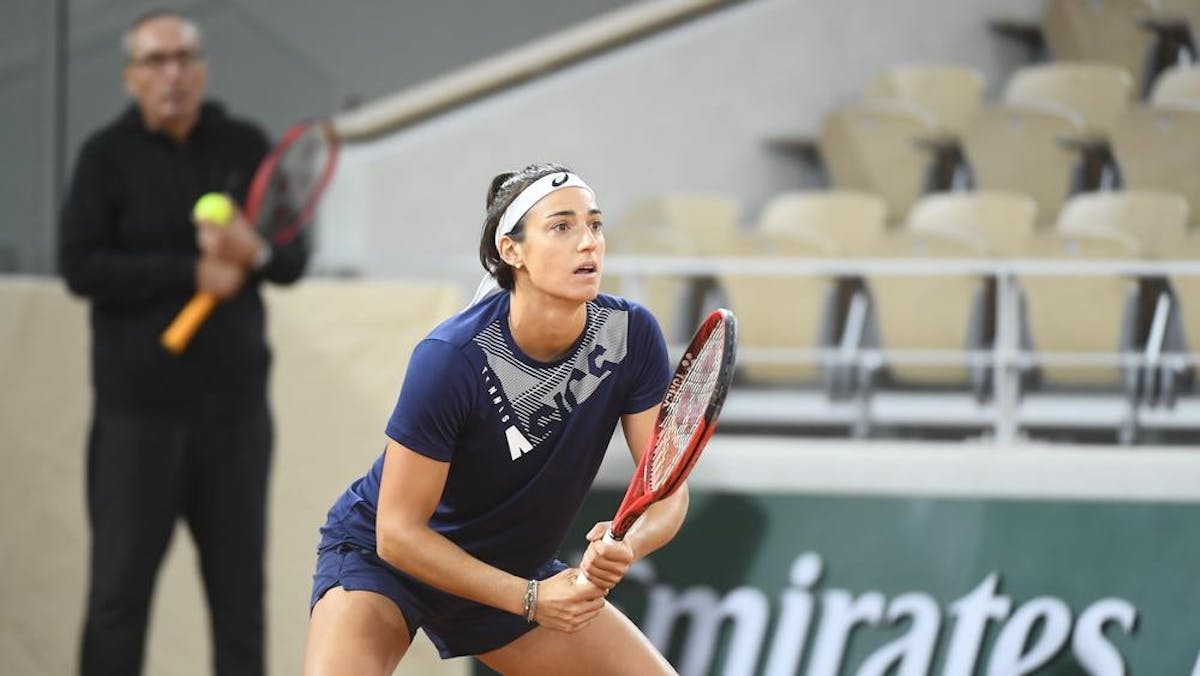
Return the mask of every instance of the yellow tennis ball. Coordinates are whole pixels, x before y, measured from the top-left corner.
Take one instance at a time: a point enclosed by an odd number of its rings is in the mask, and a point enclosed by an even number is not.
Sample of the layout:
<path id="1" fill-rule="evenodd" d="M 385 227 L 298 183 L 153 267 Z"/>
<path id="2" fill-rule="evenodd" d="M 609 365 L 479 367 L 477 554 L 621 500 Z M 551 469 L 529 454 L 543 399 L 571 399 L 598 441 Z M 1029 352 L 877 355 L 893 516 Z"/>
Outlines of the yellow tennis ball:
<path id="1" fill-rule="evenodd" d="M 219 225 L 227 225 L 231 220 L 234 214 L 234 204 L 227 195 L 220 193 L 206 193 L 199 198 L 193 208 L 192 215 L 194 219 L 206 221 Z"/>

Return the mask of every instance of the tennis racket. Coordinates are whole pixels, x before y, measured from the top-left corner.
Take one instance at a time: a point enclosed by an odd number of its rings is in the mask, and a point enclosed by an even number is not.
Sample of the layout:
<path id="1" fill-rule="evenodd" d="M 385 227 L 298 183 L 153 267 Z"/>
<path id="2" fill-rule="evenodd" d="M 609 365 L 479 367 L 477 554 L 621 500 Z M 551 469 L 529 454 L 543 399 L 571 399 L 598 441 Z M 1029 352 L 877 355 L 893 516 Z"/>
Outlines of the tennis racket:
<path id="1" fill-rule="evenodd" d="M 321 197 L 333 174 L 340 145 L 332 124 L 328 120 L 301 121 L 287 130 L 279 142 L 262 161 L 256 170 L 250 186 L 244 211 L 247 219 L 266 240 L 276 247 L 282 247 L 294 240 L 311 221 Z M 161 335 L 160 341 L 164 348 L 175 354 L 181 354 L 217 305 L 217 299 L 211 294 L 201 291 L 195 294 Z"/>
<path id="2" fill-rule="evenodd" d="M 609 541 L 620 541 L 641 515 L 653 504 L 668 497 L 683 484 L 715 430 L 717 419 L 733 376 L 737 339 L 737 323 L 733 312 L 718 308 L 708 315 L 686 349 L 665 393 L 647 450 L 643 453 L 623 500 L 604 537 Z M 576 579 L 577 584 L 587 583 L 587 577 L 581 572 Z"/>

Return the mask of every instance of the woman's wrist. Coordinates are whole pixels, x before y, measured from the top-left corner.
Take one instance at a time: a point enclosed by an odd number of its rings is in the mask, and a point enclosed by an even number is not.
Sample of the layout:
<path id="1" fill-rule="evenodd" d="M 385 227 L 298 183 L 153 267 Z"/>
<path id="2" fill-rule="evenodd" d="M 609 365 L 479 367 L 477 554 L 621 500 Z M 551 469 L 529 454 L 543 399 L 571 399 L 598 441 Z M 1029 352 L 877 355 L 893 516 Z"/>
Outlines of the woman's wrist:
<path id="1" fill-rule="evenodd" d="M 537 579 L 531 579 L 527 581 L 523 602 L 523 615 L 528 623 L 532 623 L 536 615 L 536 611 L 539 582 Z"/>

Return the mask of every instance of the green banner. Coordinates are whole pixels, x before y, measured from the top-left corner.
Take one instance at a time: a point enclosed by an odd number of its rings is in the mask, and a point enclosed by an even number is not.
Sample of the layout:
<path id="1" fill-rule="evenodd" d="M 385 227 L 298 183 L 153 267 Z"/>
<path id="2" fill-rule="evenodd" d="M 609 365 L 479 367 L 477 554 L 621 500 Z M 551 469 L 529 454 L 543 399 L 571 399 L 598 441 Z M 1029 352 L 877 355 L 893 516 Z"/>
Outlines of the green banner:
<path id="1" fill-rule="evenodd" d="M 675 541 L 635 569 L 610 596 L 684 674 L 926 675 L 1104 674 L 1199 675 L 1200 625 L 1200 504 L 808 496 L 693 492 L 688 521 Z M 602 489 L 589 498 L 568 542 L 580 542 L 591 523 L 610 518 L 622 494 Z M 577 561 L 579 552 L 565 551 L 566 558 Z"/>

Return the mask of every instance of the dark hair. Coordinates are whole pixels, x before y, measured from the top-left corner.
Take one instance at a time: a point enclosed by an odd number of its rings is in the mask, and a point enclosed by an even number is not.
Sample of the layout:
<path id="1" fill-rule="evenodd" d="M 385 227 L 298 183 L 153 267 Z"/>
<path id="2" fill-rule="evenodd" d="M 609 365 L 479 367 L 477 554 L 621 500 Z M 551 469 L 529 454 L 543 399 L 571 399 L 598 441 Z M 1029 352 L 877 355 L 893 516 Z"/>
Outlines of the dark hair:
<path id="1" fill-rule="evenodd" d="M 542 177 L 552 174 L 572 171 L 565 166 L 558 164 L 537 164 L 527 166 L 519 171 L 500 174 L 493 178 L 487 193 L 486 204 L 486 217 L 483 225 L 479 251 L 480 263 L 496 280 L 500 287 L 511 291 L 515 283 L 512 267 L 501 258 L 495 243 L 495 234 L 504 211 L 523 190 Z M 508 235 L 517 242 L 523 241 L 524 231 L 524 216 Z"/>

